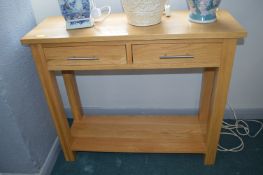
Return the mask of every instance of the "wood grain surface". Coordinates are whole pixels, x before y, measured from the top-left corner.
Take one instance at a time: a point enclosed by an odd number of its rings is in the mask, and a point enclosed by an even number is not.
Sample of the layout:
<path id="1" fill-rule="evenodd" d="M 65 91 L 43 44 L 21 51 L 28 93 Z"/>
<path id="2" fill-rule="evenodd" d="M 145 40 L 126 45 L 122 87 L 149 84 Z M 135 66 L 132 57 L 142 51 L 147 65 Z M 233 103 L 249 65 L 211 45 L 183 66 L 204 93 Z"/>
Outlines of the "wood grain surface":
<path id="1" fill-rule="evenodd" d="M 206 127 L 204 123 L 198 121 L 197 117 L 189 116 L 182 117 L 176 116 L 128 116 L 123 115 L 121 116 L 93 116 L 85 117 L 80 121 L 75 121 L 71 129 L 71 133 L 73 138 L 72 143 L 72 149 L 82 151 L 91 151 L 114 152 L 137 152 L 160 153 L 205 153 L 205 135 L 204 131 Z"/>
<path id="2" fill-rule="evenodd" d="M 147 40 L 168 39 L 207 38 L 240 38 L 245 36 L 246 32 L 240 24 L 226 11 L 219 10 L 217 13 L 218 20 L 214 23 L 208 24 L 199 24 L 188 22 L 188 11 L 177 11 L 172 13 L 171 17 L 168 18 L 164 16 L 160 24 L 146 27 L 136 27 L 128 24 L 125 14 L 112 14 L 101 23 L 97 23 L 94 27 L 90 28 L 71 30 L 66 30 L 64 18 L 62 16 L 50 17 L 45 20 L 21 39 L 23 44 L 46 43 L 67 43 L 78 42 L 101 41 L 110 41 L 133 40 Z"/>

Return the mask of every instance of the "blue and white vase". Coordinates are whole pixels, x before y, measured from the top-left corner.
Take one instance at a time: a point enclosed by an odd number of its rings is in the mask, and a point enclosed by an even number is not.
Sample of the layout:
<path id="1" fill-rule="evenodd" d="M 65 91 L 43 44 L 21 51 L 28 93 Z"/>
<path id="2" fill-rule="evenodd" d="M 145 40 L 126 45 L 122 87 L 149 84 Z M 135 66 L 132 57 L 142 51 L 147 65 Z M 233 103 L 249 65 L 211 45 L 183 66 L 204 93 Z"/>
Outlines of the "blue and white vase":
<path id="1" fill-rule="evenodd" d="M 216 10 L 218 7 L 221 1 L 222 0 L 187 0 L 188 4 L 190 10 L 189 19 L 191 22 L 202 23 L 210 23 L 216 21 Z"/>
<path id="2" fill-rule="evenodd" d="M 94 19 L 92 18 L 91 17 L 92 4 L 91 0 L 58 0 L 62 15 L 63 15 L 66 21 L 66 28 L 69 29 L 75 29 L 79 28 L 92 27 L 94 24 Z"/>

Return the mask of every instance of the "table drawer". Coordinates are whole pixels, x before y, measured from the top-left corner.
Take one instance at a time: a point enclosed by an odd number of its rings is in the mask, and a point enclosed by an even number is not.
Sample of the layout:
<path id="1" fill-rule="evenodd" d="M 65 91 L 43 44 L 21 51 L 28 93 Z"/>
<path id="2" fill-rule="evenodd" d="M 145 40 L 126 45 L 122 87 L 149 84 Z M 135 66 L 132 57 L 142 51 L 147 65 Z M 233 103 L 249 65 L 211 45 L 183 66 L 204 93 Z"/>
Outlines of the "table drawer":
<path id="1" fill-rule="evenodd" d="M 48 64 L 51 66 L 57 65 L 64 66 L 62 65 L 68 66 L 73 65 L 71 66 L 76 66 L 81 65 L 79 66 L 94 65 L 106 65 L 125 64 L 127 63 L 126 56 L 126 49 L 124 45 L 117 45 L 111 46 L 113 45 L 106 46 L 108 45 L 104 45 L 102 46 L 86 46 L 64 47 L 59 47 L 45 48 L 44 51 L 46 59 L 48 60 Z"/>
<path id="2" fill-rule="evenodd" d="M 220 66 L 221 48 L 221 43 L 193 43 L 195 44 L 187 43 L 177 43 L 175 44 L 140 44 L 132 46 L 133 52 L 133 60 L 134 64 L 176 64 L 181 65 L 198 66 Z"/>

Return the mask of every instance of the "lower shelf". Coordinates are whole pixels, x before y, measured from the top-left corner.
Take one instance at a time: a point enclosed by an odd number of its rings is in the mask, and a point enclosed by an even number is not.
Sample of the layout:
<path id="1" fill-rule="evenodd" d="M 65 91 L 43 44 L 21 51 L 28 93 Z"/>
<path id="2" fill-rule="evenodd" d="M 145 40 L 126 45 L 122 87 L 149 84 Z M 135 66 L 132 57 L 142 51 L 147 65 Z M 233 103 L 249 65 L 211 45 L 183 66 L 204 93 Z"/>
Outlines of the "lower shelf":
<path id="1" fill-rule="evenodd" d="M 205 145 L 206 124 L 198 121 L 197 117 L 183 116 L 185 117 L 167 116 L 88 116 L 90 117 L 85 117 L 79 122 L 74 121 L 71 129 L 72 141 L 72 150 L 77 151 L 87 151 L 110 152 L 132 152 L 155 153 L 205 153 L 206 148 Z"/>

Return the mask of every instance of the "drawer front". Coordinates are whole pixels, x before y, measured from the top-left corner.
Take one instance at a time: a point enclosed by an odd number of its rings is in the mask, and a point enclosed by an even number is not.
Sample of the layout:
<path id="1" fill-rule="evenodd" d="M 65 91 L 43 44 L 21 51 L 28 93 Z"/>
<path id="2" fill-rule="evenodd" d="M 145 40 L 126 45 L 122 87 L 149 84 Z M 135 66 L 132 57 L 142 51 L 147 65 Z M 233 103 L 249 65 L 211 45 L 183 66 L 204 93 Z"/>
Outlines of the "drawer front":
<path id="1" fill-rule="evenodd" d="M 76 66 L 98 65 L 108 65 L 125 64 L 127 63 L 126 58 L 126 49 L 124 45 L 117 46 L 107 46 L 103 45 L 105 46 L 85 46 L 67 47 L 63 47 L 45 48 L 44 50 L 45 56 L 48 61 L 49 66 L 57 66 L 55 65 L 64 66 L 71 66 L 69 65 Z"/>
<path id="2" fill-rule="evenodd" d="M 134 45 L 132 46 L 133 52 L 133 60 L 134 64 L 176 64 L 184 66 L 188 65 L 189 67 L 215 66 L 220 66 L 221 48 L 222 47 L 220 43 L 209 43 L 199 44 L 201 43 L 188 44 L 182 43 L 184 44 L 176 44 L 156 44 Z"/>

